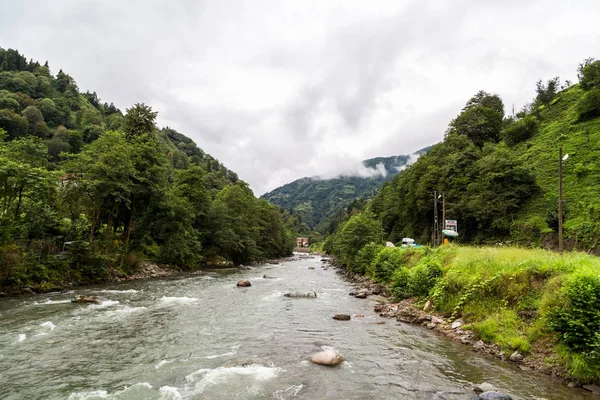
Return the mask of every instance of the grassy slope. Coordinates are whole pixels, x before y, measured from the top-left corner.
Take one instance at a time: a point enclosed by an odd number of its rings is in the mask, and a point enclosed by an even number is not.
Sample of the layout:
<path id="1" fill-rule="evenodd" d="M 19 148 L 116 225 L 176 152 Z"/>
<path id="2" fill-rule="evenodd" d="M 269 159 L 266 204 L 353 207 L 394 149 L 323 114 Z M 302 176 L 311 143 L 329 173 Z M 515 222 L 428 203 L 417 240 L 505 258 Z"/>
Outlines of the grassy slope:
<path id="1" fill-rule="evenodd" d="M 578 84 L 561 92 L 556 100 L 549 106 L 540 110 L 540 124 L 537 134 L 527 142 L 520 144 L 516 150 L 534 170 L 538 184 L 542 190 L 541 194 L 533 199 L 522 209 L 517 224 L 536 225 L 542 234 L 550 231 L 545 223 L 547 211 L 556 207 L 558 196 L 558 149 L 562 144 L 564 152 L 570 155 L 563 168 L 564 179 L 563 184 L 565 210 L 565 234 L 567 238 L 575 239 L 587 248 L 593 248 L 600 232 L 600 180 L 598 179 L 600 155 L 600 117 L 587 121 L 579 121 L 575 108 L 583 93 Z M 526 229 L 522 234 L 526 236 L 528 231 Z"/>
<path id="2" fill-rule="evenodd" d="M 550 251 L 538 249 L 534 250 L 510 247 L 469 247 L 443 246 L 435 250 L 427 249 L 407 250 L 416 254 L 402 258 L 408 261 L 402 266 L 396 266 L 396 270 L 403 267 L 411 271 L 427 264 L 440 263 L 443 273 L 429 293 L 434 302 L 436 311 L 452 319 L 462 317 L 467 329 L 473 330 L 485 343 L 496 343 L 509 353 L 516 350 L 526 354 L 532 351 L 543 352 L 550 350 L 544 361 L 550 365 L 559 365 L 564 368 L 569 376 L 581 382 L 598 381 L 600 377 L 600 368 L 589 361 L 586 355 L 572 351 L 559 342 L 560 337 L 550 329 L 549 316 L 566 300 L 562 295 L 565 284 L 571 278 L 582 275 L 600 277 L 600 259 L 583 253 L 575 252 L 562 255 Z M 391 283 L 392 289 L 397 283 L 393 278 Z M 407 252 L 398 248 L 398 252 Z"/>

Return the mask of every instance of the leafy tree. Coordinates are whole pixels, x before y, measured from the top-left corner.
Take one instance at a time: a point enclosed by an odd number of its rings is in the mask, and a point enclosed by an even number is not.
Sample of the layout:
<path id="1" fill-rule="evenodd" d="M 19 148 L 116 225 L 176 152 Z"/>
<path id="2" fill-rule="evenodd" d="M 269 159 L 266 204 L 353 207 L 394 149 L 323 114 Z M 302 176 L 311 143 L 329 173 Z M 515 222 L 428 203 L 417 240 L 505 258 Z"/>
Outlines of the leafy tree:
<path id="1" fill-rule="evenodd" d="M 554 78 L 550 79 L 544 84 L 542 80 L 539 80 L 536 84 L 536 94 L 537 92 L 536 102 L 545 105 L 549 105 L 555 98 L 557 93 L 560 86 L 560 80 L 558 76 Z"/>
<path id="2" fill-rule="evenodd" d="M 367 243 L 374 242 L 381 242 L 381 231 L 378 223 L 367 215 L 363 214 L 359 214 L 352 217 L 344 226 L 337 237 L 335 248 L 340 259 L 348 268 L 352 269 L 356 267 L 356 257 L 359 252 Z"/>
<path id="3" fill-rule="evenodd" d="M 447 134 L 458 134 L 465 135 L 474 142 L 477 146 L 482 147 L 485 142 L 498 142 L 500 132 L 502 128 L 504 114 L 502 100 L 496 95 L 491 95 L 485 92 L 481 91 L 469 100 L 461 113 L 451 123 Z"/>
<path id="4" fill-rule="evenodd" d="M 154 124 L 158 113 L 152 111 L 152 108 L 142 103 L 138 103 L 126 110 L 123 128 L 129 139 L 141 135 L 152 132 L 155 128 Z"/>

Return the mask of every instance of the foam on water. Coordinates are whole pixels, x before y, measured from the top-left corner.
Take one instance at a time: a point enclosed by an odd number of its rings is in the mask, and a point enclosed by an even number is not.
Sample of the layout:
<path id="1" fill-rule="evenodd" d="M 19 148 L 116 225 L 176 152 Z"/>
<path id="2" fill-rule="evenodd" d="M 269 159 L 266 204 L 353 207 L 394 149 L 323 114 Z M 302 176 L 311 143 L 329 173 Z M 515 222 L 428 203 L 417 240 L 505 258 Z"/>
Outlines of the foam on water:
<path id="1" fill-rule="evenodd" d="M 221 367 L 214 369 L 201 369 L 186 376 L 185 380 L 194 386 L 194 393 L 200 394 L 204 392 L 208 387 L 225 383 L 231 378 L 237 379 L 243 376 L 251 377 L 256 381 L 265 381 L 277 377 L 279 373 L 284 372 L 283 369 L 276 367 L 268 367 L 258 364 L 252 364 L 245 366 L 227 367 Z"/>
<path id="2" fill-rule="evenodd" d="M 101 293 L 106 293 L 121 294 L 125 294 L 138 293 L 139 291 L 134 289 L 131 289 L 127 290 L 102 290 L 98 292 Z"/>
<path id="3" fill-rule="evenodd" d="M 116 300 L 101 300 L 103 301 L 99 304 L 94 304 L 89 307 L 98 308 L 104 308 L 118 305 L 120 302 Z"/>
<path id="4" fill-rule="evenodd" d="M 159 400 L 181 400 L 184 398 L 183 397 L 177 388 L 168 386 L 164 386 L 159 389 L 159 391 L 161 396 Z"/>
<path id="5" fill-rule="evenodd" d="M 68 299 L 66 300 L 51 300 L 49 299 L 44 302 L 38 303 L 39 302 L 34 302 L 33 305 L 44 305 L 61 304 L 69 303 L 72 301 Z"/>
<path id="6" fill-rule="evenodd" d="M 177 303 L 182 304 L 186 304 L 193 303 L 199 300 L 197 299 L 199 298 L 183 297 L 170 297 L 164 296 L 160 298 L 160 302 L 162 303 L 169 304 Z"/>
<path id="7" fill-rule="evenodd" d="M 19 342 L 23 342 L 26 339 L 27 335 L 25 334 L 19 334 L 17 341 Z"/>
<path id="8" fill-rule="evenodd" d="M 234 355 L 237 353 L 235 352 L 230 352 L 226 353 L 217 355 L 212 355 L 206 356 L 203 358 L 209 359 L 213 359 L 221 357 Z"/>
<path id="9" fill-rule="evenodd" d="M 55 329 L 56 325 L 50 321 L 48 321 L 41 324 L 40 325 L 40 326 L 49 328 L 52 332 Z"/>
<path id="10" fill-rule="evenodd" d="M 201 278 L 204 280 L 212 280 L 216 278 L 209 276 L 205 276 Z"/>
<path id="11" fill-rule="evenodd" d="M 303 384 L 298 384 L 300 385 L 293 385 L 285 389 L 274 391 L 273 395 L 275 399 L 282 400 L 297 396 L 304 386 Z"/>
<path id="12" fill-rule="evenodd" d="M 76 392 L 69 395 L 68 400 L 86 400 L 105 399 L 109 399 L 108 392 L 104 390 L 95 390 L 97 391 L 81 392 Z"/>
<path id="13" fill-rule="evenodd" d="M 123 306 L 114 310 L 108 311 L 103 314 L 106 316 L 116 316 L 114 317 L 124 316 L 135 312 L 139 312 L 143 311 L 147 309 L 147 307 L 137 307 Z"/>
<path id="14" fill-rule="evenodd" d="M 172 362 L 175 360 L 161 360 L 160 363 L 159 361 L 155 367 L 155 369 L 158 369 L 162 367 L 164 365 Z"/>

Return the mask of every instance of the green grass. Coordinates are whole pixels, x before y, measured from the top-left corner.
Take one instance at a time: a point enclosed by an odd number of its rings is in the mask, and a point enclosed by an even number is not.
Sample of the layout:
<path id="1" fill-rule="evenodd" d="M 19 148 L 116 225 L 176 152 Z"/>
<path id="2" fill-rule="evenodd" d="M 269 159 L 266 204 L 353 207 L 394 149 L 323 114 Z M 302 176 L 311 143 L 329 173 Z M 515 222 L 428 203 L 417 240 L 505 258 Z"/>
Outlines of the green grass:
<path id="1" fill-rule="evenodd" d="M 394 252 L 398 261 L 394 271 L 389 272 L 391 292 L 399 297 L 416 296 L 417 300 L 423 301 L 421 289 L 427 286 L 436 311 L 451 319 L 463 318 L 466 329 L 470 329 L 484 342 L 497 344 L 508 353 L 517 350 L 524 354 L 534 351 L 538 347 L 546 348 L 556 345 L 555 356 L 550 359 L 560 364 L 571 378 L 583 382 L 599 381 L 600 377 L 600 356 L 596 355 L 596 347 L 600 345 L 589 331 L 600 317 L 600 286 L 594 287 L 593 282 L 600 279 L 600 259 L 581 252 L 570 252 L 562 255 L 551 251 L 513 247 L 461 247 L 450 245 L 433 250 L 425 248 L 420 250 L 384 249 L 386 253 Z M 420 285 L 418 290 L 411 289 L 417 282 L 425 265 L 441 265 L 441 276 L 437 276 Z M 551 322 L 558 313 L 568 321 L 562 325 Z M 588 291 L 585 297 L 578 287 Z M 578 282 L 587 286 L 573 286 Z"/>

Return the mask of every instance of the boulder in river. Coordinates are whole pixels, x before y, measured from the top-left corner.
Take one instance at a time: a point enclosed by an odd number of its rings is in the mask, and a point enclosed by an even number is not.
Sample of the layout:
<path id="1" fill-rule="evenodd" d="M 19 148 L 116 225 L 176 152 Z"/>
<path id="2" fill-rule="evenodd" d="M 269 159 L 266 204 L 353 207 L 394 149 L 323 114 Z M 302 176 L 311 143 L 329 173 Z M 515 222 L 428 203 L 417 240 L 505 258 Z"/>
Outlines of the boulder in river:
<path id="1" fill-rule="evenodd" d="M 237 283 L 238 288 L 239 287 L 250 287 L 251 285 L 251 283 L 247 280 L 242 280 Z"/>
<path id="2" fill-rule="evenodd" d="M 316 269 L 313 267 L 308 267 L 308 269 L 312 270 Z"/>
<path id="3" fill-rule="evenodd" d="M 509 356 L 510 361 L 517 362 L 519 362 L 523 360 L 523 355 L 518 352 L 519 351 L 515 351 Z"/>
<path id="4" fill-rule="evenodd" d="M 495 391 L 488 391 L 481 394 L 477 397 L 477 400 L 512 400 L 512 398 L 510 395 L 502 393 Z"/>
<path id="5" fill-rule="evenodd" d="M 284 295 L 285 297 L 296 298 L 316 298 L 317 296 L 316 292 L 313 291 L 313 292 L 304 293 L 294 292 L 285 293 Z"/>
<path id="6" fill-rule="evenodd" d="M 263 279 L 275 279 L 274 277 L 270 276 L 265 274 L 264 276 L 263 274 Z"/>
<path id="7" fill-rule="evenodd" d="M 347 314 L 336 314 L 333 318 L 333 319 L 343 321 L 347 321 L 351 319 L 351 316 Z"/>
<path id="8" fill-rule="evenodd" d="M 355 294 L 356 299 L 357 298 L 359 298 L 363 299 L 367 297 L 368 296 L 368 292 L 364 291 L 362 291 Z"/>
<path id="9" fill-rule="evenodd" d="M 477 385 L 473 385 L 473 391 L 480 394 L 480 393 L 492 391 L 497 391 L 497 389 L 491 384 L 487 382 L 483 382 L 483 383 Z"/>
<path id="10" fill-rule="evenodd" d="M 97 296 L 96 296 L 77 295 L 74 299 L 70 300 L 74 303 L 93 303 L 98 304 L 102 303 L 102 300 Z"/>
<path id="11" fill-rule="evenodd" d="M 314 354 L 310 359 L 310 361 L 316 364 L 324 365 L 329 366 L 335 366 L 341 364 L 345 359 L 334 350 L 325 350 Z"/>

